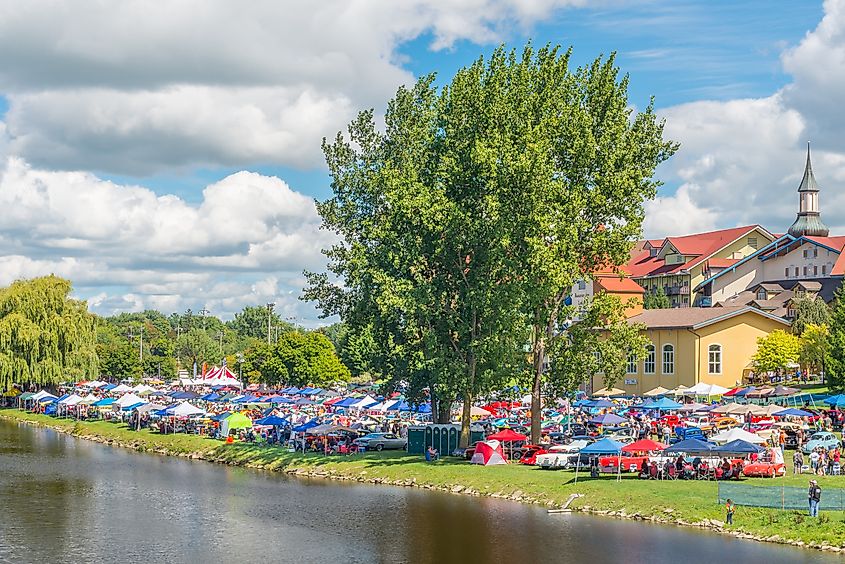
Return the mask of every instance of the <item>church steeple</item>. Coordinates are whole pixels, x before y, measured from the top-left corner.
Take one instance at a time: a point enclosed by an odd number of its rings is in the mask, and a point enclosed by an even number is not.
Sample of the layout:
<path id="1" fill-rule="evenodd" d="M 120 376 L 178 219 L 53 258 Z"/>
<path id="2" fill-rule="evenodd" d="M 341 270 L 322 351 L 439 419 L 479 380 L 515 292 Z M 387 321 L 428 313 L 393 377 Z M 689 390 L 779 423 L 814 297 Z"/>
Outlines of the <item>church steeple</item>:
<path id="1" fill-rule="evenodd" d="M 810 147 L 808 142 L 805 170 L 801 183 L 798 189 L 799 195 L 799 212 L 795 221 L 787 232 L 794 237 L 799 237 L 805 235 L 826 237 L 829 233 L 829 228 L 821 221 L 818 195 L 819 188 L 814 176 L 811 162 Z"/>

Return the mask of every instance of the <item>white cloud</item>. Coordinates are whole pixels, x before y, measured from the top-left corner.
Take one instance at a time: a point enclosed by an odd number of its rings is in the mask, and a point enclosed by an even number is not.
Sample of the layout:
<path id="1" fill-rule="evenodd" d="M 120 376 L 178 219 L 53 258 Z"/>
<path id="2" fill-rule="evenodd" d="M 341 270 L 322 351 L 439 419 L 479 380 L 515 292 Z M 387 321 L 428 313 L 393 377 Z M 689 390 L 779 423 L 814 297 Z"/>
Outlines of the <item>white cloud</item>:
<path id="1" fill-rule="evenodd" d="M 313 199 L 296 192 L 280 179 L 241 171 L 205 188 L 201 202 L 194 206 L 173 195 L 159 196 L 145 187 L 114 184 L 87 173 L 49 172 L 33 168 L 18 158 L 10 158 L 0 172 L 0 208 L 7 211 L 0 216 L 0 241 L 10 254 L 0 257 L 0 286 L 17 279 L 53 273 L 71 279 L 82 297 L 92 297 L 92 306 L 102 313 L 151 307 L 169 312 L 188 307 L 206 306 L 218 315 L 229 316 L 246 305 L 277 297 L 281 306 L 297 317 L 315 319 L 313 306 L 299 302 L 302 269 L 321 269 L 324 265 L 321 249 L 330 245 L 334 236 L 321 230 Z"/>
<path id="2" fill-rule="evenodd" d="M 666 136 L 681 143 L 681 149 L 661 170 L 661 177 L 680 186 L 677 195 L 659 199 L 650 206 L 646 226 L 650 236 L 661 235 L 660 229 L 671 229 L 678 233 L 691 233 L 701 225 L 727 227 L 758 222 L 774 232 L 784 232 L 793 221 L 798 208 L 797 188 L 803 172 L 807 140 L 813 141 L 814 171 L 822 189 L 820 197 L 823 219 L 834 228 L 843 223 L 836 214 L 845 204 L 845 194 L 835 186 L 845 180 L 845 143 L 839 134 L 845 125 L 845 115 L 837 105 L 845 96 L 845 0 L 830 0 L 825 3 L 825 17 L 816 29 L 808 34 L 796 48 L 785 51 L 782 58 L 785 70 L 794 78 L 789 85 L 767 97 L 720 102 L 706 101 L 684 104 L 661 111 L 667 121 Z M 682 209 L 684 215 L 670 216 Z"/>
<path id="3" fill-rule="evenodd" d="M 142 0 L 108 3 L 92 0 L 58 3 L 51 0 L 0 0 L 0 89 L 11 103 L 7 122 L 14 152 L 34 165 L 52 169 L 84 169 L 136 175 L 195 165 L 247 166 L 254 163 L 311 166 L 321 162 L 320 139 L 341 129 L 358 109 L 382 107 L 397 87 L 414 79 L 400 64 L 397 49 L 403 42 L 431 32 L 433 49 L 446 49 L 461 39 L 482 43 L 500 41 L 514 25 L 526 28 L 561 7 L 584 4 L 586 0 L 396 0 L 296 2 L 280 3 L 274 0 L 234 3 L 223 0 L 175 0 L 153 6 Z"/>

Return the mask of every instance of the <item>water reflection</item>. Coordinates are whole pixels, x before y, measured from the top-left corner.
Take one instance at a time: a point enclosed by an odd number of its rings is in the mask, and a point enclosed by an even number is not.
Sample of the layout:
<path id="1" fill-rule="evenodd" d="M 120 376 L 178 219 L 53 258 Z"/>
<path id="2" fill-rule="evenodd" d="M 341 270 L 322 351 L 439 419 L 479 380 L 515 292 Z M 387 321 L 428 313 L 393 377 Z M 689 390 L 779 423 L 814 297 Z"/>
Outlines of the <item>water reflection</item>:
<path id="1" fill-rule="evenodd" d="M 173 562 L 387 562 L 609 562 L 716 562 L 724 560 L 782 563 L 839 561 L 825 554 L 747 542 L 708 533 L 573 515 L 547 515 L 543 510 L 499 500 L 460 497 L 417 490 L 289 479 L 275 474 L 133 453 L 59 435 L 52 431 L 0 422 L 0 561 L 23 562 L 69 561 L 84 562 L 168 561 Z"/>

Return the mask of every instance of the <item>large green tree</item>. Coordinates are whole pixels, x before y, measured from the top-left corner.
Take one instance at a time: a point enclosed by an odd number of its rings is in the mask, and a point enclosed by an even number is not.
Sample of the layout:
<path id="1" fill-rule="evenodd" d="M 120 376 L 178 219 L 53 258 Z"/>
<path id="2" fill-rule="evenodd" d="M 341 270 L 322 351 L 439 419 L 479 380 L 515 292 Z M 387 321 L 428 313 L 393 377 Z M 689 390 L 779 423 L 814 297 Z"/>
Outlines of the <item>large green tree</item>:
<path id="1" fill-rule="evenodd" d="M 289 322 L 284 320 L 276 313 L 268 310 L 266 306 L 245 306 L 242 311 L 235 314 L 234 319 L 226 323 L 226 326 L 240 336 L 260 340 L 268 340 L 268 324 L 271 341 L 275 341 L 276 334 L 293 330 L 294 326 Z"/>
<path id="2" fill-rule="evenodd" d="M 799 360 L 808 370 L 813 371 L 817 374 L 824 370 L 829 347 L 830 332 L 827 325 L 823 325 L 807 324 L 800 338 L 800 345 Z"/>
<path id="3" fill-rule="evenodd" d="M 198 373 L 201 372 L 203 363 L 207 363 L 211 364 L 218 363 L 222 358 L 218 343 L 213 340 L 206 331 L 199 328 L 194 328 L 179 336 L 175 344 L 175 353 L 178 357 L 182 366 L 191 372 L 196 365 Z"/>
<path id="4" fill-rule="evenodd" d="M 13 383 L 47 385 L 97 376 L 96 333 L 95 317 L 88 312 L 86 302 L 70 298 L 72 287 L 69 281 L 53 276 L 20 281 L 0 290 L 0 389 L 5 389 Z"/>
<path id="5" fill-rule="evenodd" d="M 795 319 L 792 326 L 793 332 L 798 335 L 802 335 L 808 325 L 828 325 L 830 321 L 830 307 L 826 304 L 824 300 L 814 295 L 808 295 L 793 299 L 792 307 L 795 311 Z"/>
<path id="6" fill-rule="evenodd" d="M 758 348 L 752 358 L 755 368 L 759 371 L 767 372 L 774 371 L 779 372 L 785 370 L 789 365 L 798 361 L 800 350 L 800 341 L 795 335 L 783 330 L 776 330 L 766 336 L 758 338 L 757 343 Z"/>
<path id="7" fill-rule="evenodd" d="M 825 378 L 830 386 L 837 389 L 845 388 L 845 286 L 840 285 L 834 295 L 830 320 L 827 356 L 825 363 Z"/>
<path id="8" fill-rule="evenodd" d="M 652 178 L 655 168 L 675 151 L 677 145 L 663 140 L 663 122 L 656 117 L 652 104 L 635 113 L 628 99 L 628 77 L 621 77 L 613 56 L 574 70 L 569 68 L 569 53 L 548 47 L 535 51 L 529 46 L 520 54 L 496 50 L 487 65 L 483 86 L 487 112 L 492 113 L 495 127 L 478 143 L 504 201 L 501 213 L 507 217 L 506 243 L 512 262 L 508 263 L 524 294 L 523 311 L 532 324 L 532 441 L 540 440 L 542 386 L 550 347 L 557 338 L 566 338 L 559 325 L 573 314 L 563 305 L 575 282 L 595 272 L 619 266 L 629 260 L 632 240 L 640 237 L 645 202 L 655 196 L 659 182 Z"/>
<path id="9" fill-rule="evenodd" d="M 140 379 L 142 372 L 138 350 L 116 326 L 106 320 L 101 319 L 98 323 L 97 330 L 97 343 L 96 348 L 99 361 L 99 371 L 101 375 L 110 379 Z"/>
<path id="10" fill-rule="evenodd" d="M 671 303 L 662 286 L 660 285 L 654 293 L 650 292 L 646 293 L 644 298 L 643 305 L 644 309 L 667 309 L 671 307 Z"/>
<path id="11" fill-rule="evenodd" d="M 252 376 L 257 376 L 256 380 L 275 386 L 286 384 L 301 386 L 308 385 L 325 386 L 340 382 L 347 382 L 350 378 L 350 372 L 339 359 L 331 342 L 325 335 L 318 331 L 305 332 L 297 331 L 290 331 L 281 335 L 277 343 L 269 346 L 265 343 L 257 344 L 246 353 L 246 368 Z"/>
<path id="12" fill-rule="evenodd" d="M 502 102 L 488 83 L 494 70 L 481 61 L 458 72 L 449 85 L 437 92 L 431 76 L 421 79 L 412 89 L 400 88 L 386 110 L 384 134 L 377 128 L 371 111 L 364 112 L 349 126 L 349 139 L 339 134 L 333 142 L 324 144 L 335 196 L 317 205 L 326 227 L 341 235 L 342 241 L 327 252 L 331 273 L 344 281 L 342 288 L 326 275 L 311 275 L 306 298 L 318 300 L 325 314 L 339 314 L 353 332 L 369 327 L 381 348 L 381 370 L 431 396 L 437 419 L 456 398 L 464 403 L 462 443 L 469 438 L 469 413 L 473 400 L 525 366 L 522 344 L 528 339 L 509 239 L 513 217 L 505 204 L 515 188 L 498 181 L 494 155 L 483 146 L 495 134 L 501 114 L 491 107 Z"/>

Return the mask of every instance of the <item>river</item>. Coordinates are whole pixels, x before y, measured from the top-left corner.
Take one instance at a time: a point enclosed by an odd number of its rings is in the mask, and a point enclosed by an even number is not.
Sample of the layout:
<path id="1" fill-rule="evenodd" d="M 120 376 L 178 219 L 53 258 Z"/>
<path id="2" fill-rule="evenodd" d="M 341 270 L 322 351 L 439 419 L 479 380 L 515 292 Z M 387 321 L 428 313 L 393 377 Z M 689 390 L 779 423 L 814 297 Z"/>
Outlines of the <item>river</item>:
<path id="1" fill-rule="evenodd" d="M 396 562 L 568 562 L 683 563 L 722 561 L 784 563 L 840 561 L 835 557 L 816 552 L 740 540 L 706 532 L 578 515 L 550 515 L 538 508 L 499 500 L 472 498 L 410 489 L 295 479 L 271 473 L 137 453 L 69 437 L 50 430 L 0 421 L 0 562 L 293 562 L 297 563 Z"/>

